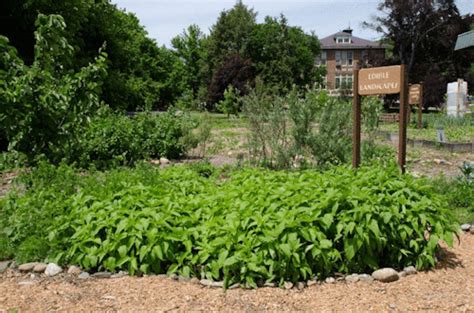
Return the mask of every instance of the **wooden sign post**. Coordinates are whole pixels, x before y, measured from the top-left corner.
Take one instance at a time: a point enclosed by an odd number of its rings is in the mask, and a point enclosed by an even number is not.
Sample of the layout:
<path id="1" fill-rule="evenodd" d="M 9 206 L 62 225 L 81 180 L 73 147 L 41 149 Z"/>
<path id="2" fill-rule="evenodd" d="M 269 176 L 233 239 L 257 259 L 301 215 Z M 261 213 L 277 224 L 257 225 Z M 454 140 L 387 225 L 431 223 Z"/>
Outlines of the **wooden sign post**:
<path id="1" fill-rule="evenodd" d="M 399 130 L 399 145 L 398 162 L 403 173 L 405 172 L 406 160 L 407 124 L 408 82 L 406 78 L 405 65 L 392 66 L 362 69 L 356 69 L 354 72 L 353 105 L 353 158 L 352 162 L 354 169 L 360 165 L 361 129 L 361 96 L 371 95 L 394 94 L 400 93 L 400 107 Z"/>
<path id="2" fill-rule="evenodd" d="M 417 126 L 420 130 L 422 127 L 422 120 L 423 100 L 423 84 L 413 84 L 409 86 L 409 105 L 414 105 L 418 104 L 418 119 Z"/>

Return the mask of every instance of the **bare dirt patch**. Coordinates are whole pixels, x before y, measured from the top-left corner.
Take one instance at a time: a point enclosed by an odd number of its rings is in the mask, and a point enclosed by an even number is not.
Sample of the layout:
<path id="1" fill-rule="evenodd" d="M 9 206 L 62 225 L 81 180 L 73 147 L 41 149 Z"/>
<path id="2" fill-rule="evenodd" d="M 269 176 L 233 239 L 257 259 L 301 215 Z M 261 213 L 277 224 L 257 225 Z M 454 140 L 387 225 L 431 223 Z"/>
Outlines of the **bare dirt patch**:
<path id="1" fill-rule="evenodd" d="M 300 291 L 275 288 L 262 288 L 255 290 L 234 289 L 225 292 L 221 289 L 211 289 L 187 282 L 180 282 L 156 276 L 142 277 L 126 277 L 114 279 L 92 279 L 83 281 L 67 276 L 48 278 L 31 279 L 29 275 L 20 275 L 11 271 L 0 275 L 0 312 L 14 309 L 25 312 L 53 312 L 57 311 L 80 312 L 102 312 L 199 311 L 307 311 L 339 312 L 354 311 L 361 312 L 406 311 L 465 312 L 474 311 L 474 234 L 462 234 L 460 243 L 455 243 L 455 248 L 446 250 L 442 260 L 436 270 L 419 273 L 389 284 L 376 282 L 370 283 L 358 282 L 315 285 Z"/>

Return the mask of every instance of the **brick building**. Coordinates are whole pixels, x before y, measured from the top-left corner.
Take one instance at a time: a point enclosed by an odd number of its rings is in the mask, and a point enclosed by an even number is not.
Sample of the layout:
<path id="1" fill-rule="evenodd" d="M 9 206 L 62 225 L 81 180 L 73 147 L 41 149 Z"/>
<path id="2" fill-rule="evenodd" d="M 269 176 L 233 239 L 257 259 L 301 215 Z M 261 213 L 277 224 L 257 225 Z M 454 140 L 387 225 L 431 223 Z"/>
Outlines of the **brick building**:
<path id="1" fill-rule="evenodd" d="M 352 29 L 346 29 L 342 31 L 324 38 L 320 40 L 322 52 L 316 61 L 316 65 L 321 66 L 326 66 L 327 72 L 324 87 L 332 94 L 337 94 L 342 89 L 347 89 L 352 88 L 353 74 L 353 70 L 355 66 L 366 67 L 379 62 L 385 59 L 385 51 L 386 47 L 377 42 L 366 40 L 352 35 Z"/>

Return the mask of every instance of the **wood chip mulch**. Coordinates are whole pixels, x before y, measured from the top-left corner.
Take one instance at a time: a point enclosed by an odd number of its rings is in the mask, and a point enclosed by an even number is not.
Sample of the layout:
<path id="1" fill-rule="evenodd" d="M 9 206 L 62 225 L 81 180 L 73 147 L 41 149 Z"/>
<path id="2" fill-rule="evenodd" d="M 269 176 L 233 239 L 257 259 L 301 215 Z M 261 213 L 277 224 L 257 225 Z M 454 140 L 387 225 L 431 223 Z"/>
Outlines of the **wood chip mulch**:
<path id="1" fill-rule="evenodd" d="M 0 276 L 0 312 L 9 312 L 13 310 L 20 312 L 121 312 L 216 311 L 285 311 L 364 312 L 369 311 L 380 312 L 395 311 L 474 312 L 474 234 L 461 234 L 460 243 L 456 242 L 455 247 L 444 251 L 442 260 L 435 270 L 405 277 L 396 282 L 386 284 L 378 282 L 369 283 L 363 282 L 314 285 L 302 290 L 287 290 L 276 288 L 262 288 L 255 290 L 234 289 L 225 292 L 221 289 L 212 289 L 186 282 L 181 282 L 157 276 L 141 277 L 125 277 L 113 279 L 95 279 L 81 280 L 68 275 L 52 278 L 31 278 L 29 274 L 19 274 L 10 270 Z"/>

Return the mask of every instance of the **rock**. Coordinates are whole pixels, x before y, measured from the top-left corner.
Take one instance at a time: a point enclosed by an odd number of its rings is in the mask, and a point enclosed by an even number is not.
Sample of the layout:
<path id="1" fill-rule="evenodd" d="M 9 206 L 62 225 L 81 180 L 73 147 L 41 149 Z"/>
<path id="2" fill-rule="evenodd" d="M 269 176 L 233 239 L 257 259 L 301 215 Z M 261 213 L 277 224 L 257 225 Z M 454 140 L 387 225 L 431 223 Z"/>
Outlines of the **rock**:
<path id="1" fill-rule="evenodd" d="M 69 267 L 67 273 L 73 275 L 78 275 L 82 272 L 81 268 L 80 268 L 77 266 L 73 265 Z"/>
<path id="2" fill-rule="evenodd" d="M 110 272 L 104 271 L 102 272 L 97 272 L 91 275 L 93 276 L 91 277 L 104 279 L 111 278 L 112 274 Z"/>
<path id="3" fill-rule="evenodd" d="M 33 280 L 36 278 L 36 274 L 32 273 L 30 275 L 30 279 Z"/>
<path id="4" fill-rule="evenodd" d="M 19 271 L 26 272 L 33 270 L 33 268 L 39 263 L 37 262 L 32 262 L 28 263 L 25 263 L 20 265 L 18 268 Z"/>
<path id="5" fill-rule="evenodd" d="M 383 282 L 390 282 L 397 281 L 399 278 L 398 272 L 396 271 L 392 268 L 384 268 L 375 271 L 372 273 L 372 277 L 376 280 Z"/>
<path id="6" fill-rule="evenodd" d="M 58 264 L 53 263 L 49 263 L 46 268 L 45 270 L 45 274 L 50 277 L 55 276 L 60 273 L 62 272 L 62 268 L 57 265 Z"/>
<path id="7" fill-rule="evenodd" d="M 221 288 L 225 285 L 224 284 L 223 282 L 217 282 L 206 279 L 201 279 L 200 282 L 200 284 L 207 287 Z"/>
<path id="8" fill-rule="evenodd" d="M 359 276 L 358 274 L 359 280 L 359 281 L 364 282 L 373 282 L 374 280 L 374 279 L 371 275 L 367 274 L 360 274 Z"/>
<path id="9" fill-rule="evenodd" d="M 162 156 L 159 160 L 160 164 L 162 165 L 166 165 L 170 163 L 170 162 L 167 158 L 163 157 Z"/>
<path id="10" fill-rule="evenodd" d="M 329 277 L 325 279 L 325 283 L 332 284 L 336 282 L 336 279 L 332 277 Z"/>
<path id="11" fill-rule="evenodd" d="M 284 288 L 288 290 L 292 289 L 294 285 L 292 282 L 288 282 L 288 281 L 284 283 Z"/>
<path id="12" fill-rule="evenodd" d="M 200 282 L 198 278 L 194 277 L 192 278 L 191 278 L 190 282 L 193 284 L 199 284 Z"/>
<path id="13" fill-rule="evenodd" d="M 314 280 L 309 280 L 308 279 L 307 284 L 308 287 L 318 284 L 318 281 Z"/>
<path id="14" fill-rule="evenodd" d="M 168 278 L 168 275 L 164 274 L 159 274 L 155 276 L 159 277 L 157 278 L 163 278 L 161 279 Z"/>
<path id="15" fill-rule="evenodd" d="M 470 233 L 473 234 L 474 234 L 474 225 L 471 225 L 470 229 Z"/>
<path id="16" fill-rule="evenodd" d="M 408 275 L 405 271 L 400 271 L 398 274 L 400 279 L 401 278 L 406 277 Z"/>
<path id="17" fill-rule="evenodd" d="M 31 285 L 35 284 L 35 281 L 21 281 L 17 284 L 20 285 Z"/>
<path id="18" fill-rule="evenodd" d="M 11 269 L 17 269 L 17 265 L 18 266 L 16 261 L 12 261 L 9 266 Z"/>
<path id="19" fill-rule="evenodd" d="M 91 275 L 87 272 L 83 272 L 79 274 L 78 277 L 80 279 L 88 279 L 90 276 Z"/>
<path id="20" fill-rule="evenodd" d="M 465 231 L 469 231 L 471 227 L 471 225 L 469 224 L 462 224 L 461 226 L 461 230 Z"/>
<path id="21" fill-rule="evenodd" d="M 276 287 L 276 283 L 272 282 L 265 282 L 263 285 L 263 287 L 275 288 Z"/>
<path id="22" fill-rule="evenodd" d="M 388 305 L 390 309 L 394 310 L 398 307 L 394 304 L 390 304 Z"/>
<path id="23" fill-rule="evenodd" d="M 405 274 L 408 275 L 412 275 L 417 273 L 417 269 L 413 266 L 408 266 L 403 269 L 403 272 L 407 273 Z"/>
<path id="24" fill-rule="evenodd" d="M 47 264 L 43 263 L 39 263 L 33 267 L 33 272 L 40 273 L 46 272 L 45 271 L 47 267 Z"/>
<path id="25" fill-rule="evenodd" d="M 178 280 L 178 277 L 175 273 L 171 273 L 168 277 L 173 280 Z"/>
<path id="26" fill-rule="evenodd" d="M 0 263 L 0 273 L 3 273 L 7 268 L 8 270 L 9 264 L 10 266 L 11 261 L 3 261 L 1 262 Z"/>
<path id="27" fill-rule="evenodd" d="M 303 290 L 305 287 L 305 283 L 303 282 L 299 282 L 296 284 L 296 288 L 299 290 Z"/>
<path id="28" fill-rule="evenodd" d="M 178 281 L 182 282 L 186 282 L 191 280 L 190 279 L 189 277 L 179 276 L 178 277 Z"/>
<path id="29" fill-rule="evenodd" d="M 353 283 L 358 282 L 360 279 L 358 274 L 353 274 L 346 276 L 345 279 L 346 282 Z"/>
<path id="30" fill-rule="evenodd" d="M 111 275 L 111 278 L 116 279 L 116 278 L 120 278 L 128 276 L 128 272 L 124 271 L 119 271 L 118 273 Z"/>
<path id="31" fill-rule="evenodd" d="M 237 284 L 234 284 L 230 286 L 229 287 L 228 289 L 230 290 L 240 288 L 241 287 L 240 283 L 235 283 Z"/>

